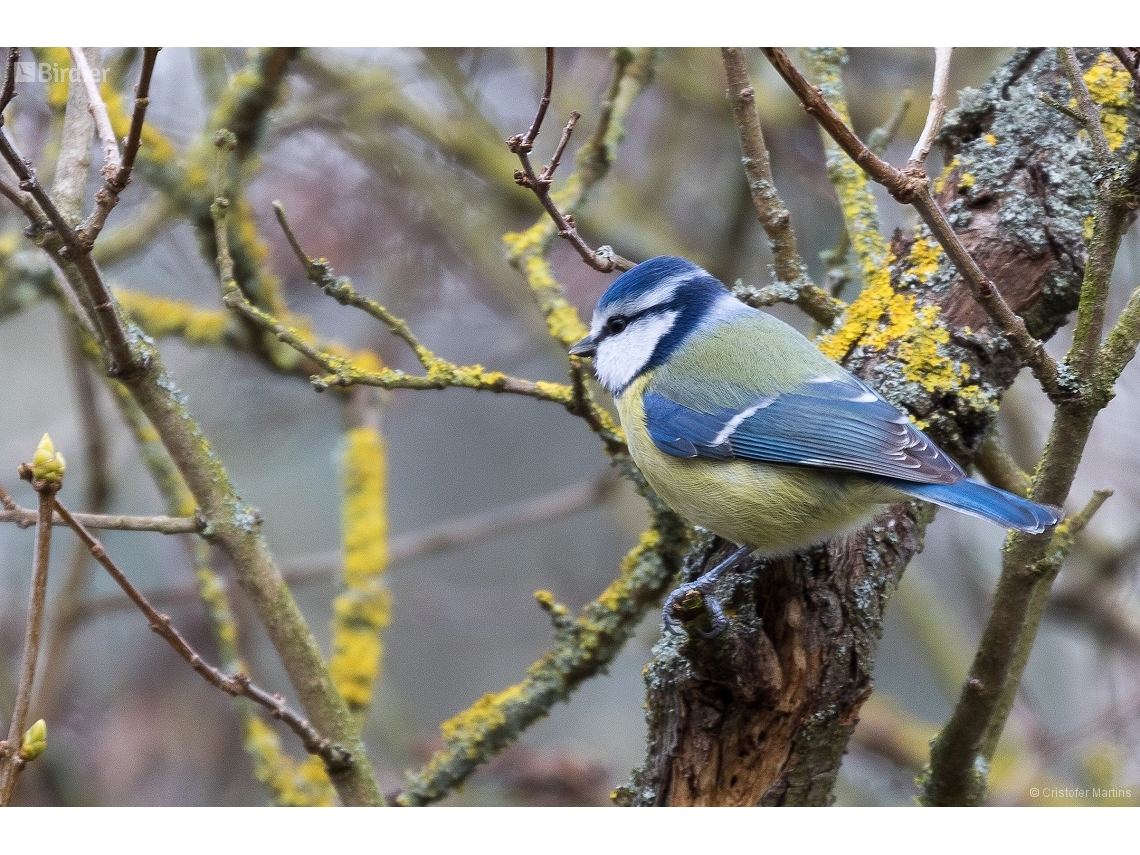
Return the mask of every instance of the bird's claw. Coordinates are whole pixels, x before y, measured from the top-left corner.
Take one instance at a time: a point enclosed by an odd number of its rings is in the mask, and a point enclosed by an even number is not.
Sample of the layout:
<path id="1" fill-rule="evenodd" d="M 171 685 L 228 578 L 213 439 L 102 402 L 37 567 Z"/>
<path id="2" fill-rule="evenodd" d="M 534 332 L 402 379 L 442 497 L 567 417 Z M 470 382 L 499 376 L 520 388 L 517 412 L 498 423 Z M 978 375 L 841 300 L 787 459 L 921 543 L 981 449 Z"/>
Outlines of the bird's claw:
<path id="1" fill-rule="evenodd" d="M 711 593 L 715 585 L 724 572 L 742 560 L 752 551 L 749 546 L 741 546 L 713 568 L 695 580 L 679 586 L 667 597 L 663 606 L 663 622 L 666 631 L 672 633 L 683 633 L 683 626 L 673 616 L 673 609 L 685 596 L 692 592 L 699 592 L 702 596 L 712 625 L 710 630 L 697 630 L 704 638 L 713 638 L 720 634 L 728 625 L 728 620 L 720 603 Z"/>
<path id="2" fill-rule="evenodd" d="M 716 637 L 728 626 L 728 620 L 719 601 L 699 583 L 703 580 L 697 581 L 680 586 L 671 593 L 666 600 L 663 607 L 663 622 L 666 631 L 675 634 L 685 632 L 682 623 L 673 617 L 673 609 L 684 597 L 693 592 L 700 592 L 711 623 L 711 629 L 707 630 L 701 629 L 696 630 L 703 638 L 710 639 Z"/>

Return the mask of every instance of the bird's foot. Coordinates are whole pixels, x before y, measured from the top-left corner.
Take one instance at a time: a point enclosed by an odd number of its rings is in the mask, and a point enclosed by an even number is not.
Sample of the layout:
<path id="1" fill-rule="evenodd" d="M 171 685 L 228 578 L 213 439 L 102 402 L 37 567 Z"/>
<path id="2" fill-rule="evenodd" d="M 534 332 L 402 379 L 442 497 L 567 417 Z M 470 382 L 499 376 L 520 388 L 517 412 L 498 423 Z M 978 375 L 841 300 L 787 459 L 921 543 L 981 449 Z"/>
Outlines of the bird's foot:
<path id="1" fill-rule="evenodd" d="M 711 630 L 698 629 L 699 634 L 706 638 L 713 638 L 720 634 L 728 625 L 728 620 L 720 603 L 711 593 L 716 583 L 723 573 L 742 560 L 751 552 L 751 547 L 741 546 L 724 560 L 695 580 L 677 587 L 667 598 L 663 606 L 663 621 L 666 632 L 677 633 L 683 632 L 682 623 L 673 617 L 674 608 L 690 594 L 695 592 L 701 594 L 710 619 Z"/>

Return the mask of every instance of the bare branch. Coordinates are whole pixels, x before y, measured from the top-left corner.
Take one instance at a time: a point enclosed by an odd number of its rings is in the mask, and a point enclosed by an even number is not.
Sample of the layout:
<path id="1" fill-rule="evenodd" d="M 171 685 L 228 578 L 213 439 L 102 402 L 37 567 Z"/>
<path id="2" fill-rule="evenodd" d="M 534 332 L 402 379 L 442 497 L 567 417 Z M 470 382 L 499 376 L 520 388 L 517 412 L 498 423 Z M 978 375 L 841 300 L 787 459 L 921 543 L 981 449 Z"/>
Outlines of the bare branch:
<path id="1" fill-rule="evenodd" d="M 82 48 L 68 47 L 72 62 L 79 74 L 80 79 L 87 93 L 89 111 L 94 119 L 97 134 L 103 147 L 104 162 L 101 172 L 105 178 L 109 178 L 117 172 L 121 164 L 121 157 L 115 135 L 108 112 L 89 64 Z"/>
<path id="2" fill-rule="evenodd" d="M 532 150 L 534 141 L 539 133 L 551 100 L 554 76 L 555 48 L 548 46 L 545 50 L 545 77 L 544 88 L 538 110 L 530 128 L 520 142 L 520 148 L 526 152 Z"/>
<path id="3" fill-rule="evenodd" d="M 928 156 L 946 111 L 946 98 L 949 80 L 950 62 L 953 48 L 935 48 L 935 69 L 929 108 L 924 128 L 913 150 L 906 167 L 907 171 L 922 169 Z"/>
<path id="4" fill-rule="evenodd" d="M 95 529 L 158 533 L 170 535 L 177 535 L 201 533 L 205 527 L 205 521 L 192 517 L 148 516 L 138 516 L 103 514 L 76 514 L 77 519 L 89 528 Z M 17 507 L 13 510 L 0 511 L 0 523 L 13 523 L 20 528 L 27 528 L 36 523 L 37 517 L 33 510 Z M 67 525 L 59 515 L 54 515 L 51 522 L 53 526 Z"/>
<path id="5" fill-rule="evenodd" d="M 139 80 L 135 88 L 136 98 L 129 131 L 125 141 L 121 160 L 110 173 L 105 165 L 103 170 L 104 184 L 95 194 L 95 207 L 77 232 L 79 240 L 90 249 L 99 235 L 110 213 L 117 204 L 120 195 L 130 182 L 135 160 L 141 144 L 142 131 L 149 102 L 149 88 L 154 66 L 159 48 L 145 48 Z M 96 86 L 91 94 L 91 101 L 106 116 L 107 110 Z M 98 112 L 96 118 L 98 125 Z"/>
<path id="6" fill-rule="evenodd" d="M 743 50 L 739 48 L 721 48 L 728 86 L 727 96 L 731 105 L 743 155 L 742 160 L 748 180 L 750 195 L 759 221 L 768 237 L 774 258 L 776 275 L 779 280 L 799 288 L 814 286 L 807 274 L 806 266 L 798 253 L 790 213 L 779 196 L 772 175 L 769 157 L 755 104 L 755 93 L 749 78 Z"/>
<path id="7" fill-rule="evenodd" d="M 519 157 L 522 169 L 515 172 L 515 182 L 521 186 L 532 190 L 557 227 L 559 236 L 567 240 L 587 264 L 601 272 L 624 271 L 633 267 L 634 263 L 619 256 L 608 246 L 593 250 L 578 233 L 573 218 L 561 211 L 550 195 L 551 177 L 580 115 L 575 111 L 564 130 L 551 163 L 536 174 L 529 157 L 549 104 L 554 72 L 554 49 L 547 48 L 546 87 L 533 123 L 527 133 L 513 136 L 506 141 L 509 149 Z"/>
<path id="8" fill-rule="evenodd" d="M 45 189 L 40 185 L 30 164 L 19 153 L 4 132 L 0 129 L 0 155 L 9 165 L 20 180 L 20 189 L 28 192 L 53 226 L 62 244 L 53 254 L 60 261 L 73 263 L 81 278 L 87 297 L 94 309 L 96 321 L 109 350 L 113 374 L 122 375 L 137 368 L 124 324 L 119 316 L 116 303 L 89 253 L 90 247 L 84 244 L 70 224 L 63 216 Z"/>
<path id="9" fill-rule="evenodd" d="M 0 176 L 0 194 L 10 201 L 34 224 L 42 223 L 42 215 L 31 196 L 17 188 L 12 186 Z"/>
<path id="10" fill-rule="evenodd" d="M 16 698 L 10 723 L 7 741 L 10 747 L 18 746 L 24 731 L 31 702 L 45 609 L 51 537 L 50 521 L 55 494 L 61 486 L 62 469 L 57 479 L 41 478 L 35 461 L 32 466 L 21 464 L 21 476 L 31 481 L 40 498 L 36 518 L 37 527 L 33 563 L 32 582 L 26 621 L 22 660 L 18 677 Z M 18 752 L 0 760 L 0 806 L 7 806 L 10 802 L 15 783 L 23 764 Z M 39 447 L 36 456 L 41 456 Z"/>
<path id="11" fill-rule="evenodd" d="M 396 316 L 376 302 L 358 294 L 346 278 L 335 276 L 331 265 L 308 255 L 301 246 L 287 219 L 283 205 L 278 201 L 273 201 L 273 206 L 276 217 L 294 253 L 304 268 L 309 278 L 328 295 L 343 305 L 349 305 L 364 311 L 382 323 L 395 335 L 406 343 L 413 351 L 424 368 L 429 369 L 439 361 L 434 353 L 421 343 L 404 320 Z"/>

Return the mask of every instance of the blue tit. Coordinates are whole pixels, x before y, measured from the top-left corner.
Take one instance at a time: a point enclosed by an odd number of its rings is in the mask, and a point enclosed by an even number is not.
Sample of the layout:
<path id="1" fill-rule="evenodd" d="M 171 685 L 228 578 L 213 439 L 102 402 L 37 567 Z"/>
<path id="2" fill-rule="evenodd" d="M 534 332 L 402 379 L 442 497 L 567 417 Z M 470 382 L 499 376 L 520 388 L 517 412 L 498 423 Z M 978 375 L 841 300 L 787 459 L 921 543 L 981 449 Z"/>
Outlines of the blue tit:
<path id="1" fill-rule="evenodd" d="M 736 299 L 718 279 L 684 258 L 662 256 L 641 263 L 616 279 L 601 297 L 593 314 L 590 334 L 570 349 L 572 355 L 593 357 L 597 379 L 614 396 L 630 452 L 651 486 L 670 507 L 689 520 L 740 546 L 730 557 L 699 579 L 672 592 L 663 609 L 666 628 L 676 629 L 671 606 L 692 589 L 703 593 L 717 634 L 727 621 L 710 592 L 718 576 L 750 552 L 765 556 L 785 555 L 864 525 L 884 505 L 914 497 L 1028 533 L 1040 533 L 1061 521 L 1062 512 L 967 478 L 960 466 L 875 391 L 819 351 L 815 345 L 789 325 Z"/>

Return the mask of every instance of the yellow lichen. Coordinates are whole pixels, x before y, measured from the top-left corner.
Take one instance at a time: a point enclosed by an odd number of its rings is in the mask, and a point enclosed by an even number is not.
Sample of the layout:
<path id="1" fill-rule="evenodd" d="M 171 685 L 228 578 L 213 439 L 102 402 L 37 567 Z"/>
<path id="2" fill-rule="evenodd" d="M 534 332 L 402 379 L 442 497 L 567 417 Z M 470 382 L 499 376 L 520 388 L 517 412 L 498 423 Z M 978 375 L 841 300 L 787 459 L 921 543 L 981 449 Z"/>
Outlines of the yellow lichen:
<path id="1" fill-rule="evenodd" d="M 126 313 L 154 338 L 173 336 L 183 337 L 190 344 L 217 345 L 223 342 L 229 319 L 228 313 L 224 310 L 203 309 L 185 301 L 165 298 L 127 289 L 116 288 L 112 290 Z"/>
<path id="2" fill-rule="evenodd" d="M 997 141 L 996 136 L 992 133 L 988 133 L 984 135 L 984 139 L 988 144 L 992 146 L 996 145 Z"/>
<path id="3" fill-rule="evenodd" d="M 967 190 L 973 187 L 976 182 L 976 176 L 971 173 L 963 173 L 960 178 L 958 185 L 960 189 Z"/>
<path id="4" fill-rule="evenodd" d="M 955 156 L 943 169 L 938 178 L 935 179 L 933 187 L 935 194 L 941 193 L 944 188 L 946 181 L 950 175 L 960 164 L 959 156 Z"/>
<path id="5" fill-rule="evenodd" d="M 648 554 L 657 551 L 661 541 L 660 532 L 654 527 L 643 532 L 638 542 L 623 558 L 620 565 L 620 575 L 602 593 L 597 600 L 598 604 L 608 611 L 617 613 L 628 601 L 629 577 L 638 567 Z"/>
<path id="6" fill-rule="evenodd" d="M 282 806 L 332 806 L 335 802 L 335 794 L 319 757 L 310 757 L 303 763 L 297 764 L 283 752 L 279 738 L 274 730 L 254 716 L 250 716 L 246 726 L 245 749 L 253 759 L 255 776 L 264 783 L 273 795 L 275 803 Z"/>
<path id="7" fill-rule="evenodd" d="M 1095 222 L 1095 218 L 1090 215 L 1084 219 L 1082 225 L 1084 241 L 1087 243 L 1091 241 L 1094 232 Z"/>
<path id="8" fill-rule="evenodd" d="M 1083 76 L 1084 81 L 1093 100 L 1102 106 L 1122 108 L 1128 106 L 1131 99 L 1131 76 L 1111 53 L 1103 52 L 1098 56 L 1096 63 L 1088 69 Z"/>
<path id="9" fill-rule="evenodd" d="M 581 320 L 577 310 L 567 303 L 563 303 L 551 309 L 546 315 L 547 326 L 550 334 L 554 339 L 568 346 L 573 344 L 588 334 L 589 330 Z"/>
<path id="10" fill-rule="evenodd" d="M 1123 114 L 1104 112 L 1101 116 L 1101 122 L 1110 150 L 1116 151 L 1125 141 L 1128 124 L 1128 117 Z"/>
<path id="11" fill-rule="evenodd" d="M 1128 126 L 1128 117 L 1124 111 L 1132 103 L 1131 76 L 1111 53 L 1103 52 L 1098 56 L 1096 63 L 1085 72 L 1083 79 L 1091 97 L 1101 108 L 1100 119 L 1110 150 L 1115 151 L 1125 142 Z"/>
<path id="12" fill-rule="evenodd" d="M 508 250 L 509 258 L 514 260 L 523 256 L 533 250 L 539 249 L 553 228 L 548 219 L 543 218 L 529 228 L 522 232 L 510 232 L 503 235 L 502 239 Z"/>
<path id="13" fill-rule="evenodd" d="M 386 454 L 383 436 L 373 427 L 357 427 L 346 432 L 343 465 L 344 499 L 343 511 L 344 591 L 334 600 L 333 647 L 330 668 L 334 683 L 351 708 L 359 712 L 367 706 L 380 672 L 383 653 L 382 631 L 390 621 L 391 596 L 380 580 L 388 565 L 388 529 L 386 495 Z"/>
<path id="14" fill-rule="evenodd" d="M 914 242 L 907 260 L 907 272 L 916 277 L 924 284 L 928 283 L 937 271 L 944 251 L 935 239 L 921 234 Z"/>
<path id="15" fill-rule="evenodd" d="M 515 684 L 497 693 L 486 693 L 467 709 L 441 724 L 440 730 L 443 740 L 449 744 L 460 743 L 467 743 L 466 755 L 471 759 L 477 759 L 480 755 L 479 745 L 489 731 L 503 727 L 507 721 L 502 708 L 512 701 L 525 699 L 522 684 Z"/>
<path id="16" fill-rule="evenodd" d="M 195 573 L 199 597 L 213 613 L 229 615 L 229 607 L 224 588 L 218 575 L 207 568 L 199 567 Z M 227 653 L 236 652 L 238 643 L 236 626 L 232 619 L 221 622 L 214 621 L 213 627 L 218 646 Z"/>
<path id="17" fill-rule="evenodd" d="M 964 383 L 966 367 L 946 357 L 942 349 L 949 343 L 949 332 L 939 321 L 939 307 L 931 305 L 918 307 L 915 296 L 900 293 L 891 287 L 888 270 L 884 270 L 849 306 L 842 326 L 818 343 L 821 351 L 834 360 L 841 361 L 855 345 L 874 351 L 884 351 L 894 343 L 903 376 L 930 392 L 945 392 L 972 399 L 977 405 L 983 402 L 978 385 Z M 924 243 L 918 249 L 918 271 L 929 276 L 933 251 Z"/>

